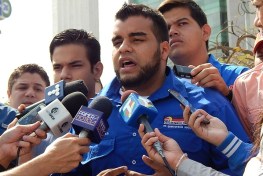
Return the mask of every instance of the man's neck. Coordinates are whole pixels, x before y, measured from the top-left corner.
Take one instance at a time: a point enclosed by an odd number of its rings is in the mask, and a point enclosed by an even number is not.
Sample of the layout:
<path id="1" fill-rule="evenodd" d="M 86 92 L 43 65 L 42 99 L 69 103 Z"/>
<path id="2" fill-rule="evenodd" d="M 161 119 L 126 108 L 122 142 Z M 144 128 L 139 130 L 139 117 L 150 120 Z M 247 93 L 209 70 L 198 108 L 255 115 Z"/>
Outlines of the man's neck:
<path id="1" fill-rule="evenodd" d="M 209 56 L 208 53 L 203 53 L 205 54 L 200 55 L 184 56 L 186 57 L 181 56 L 174 59 L 172 59 L 173 63 L 179 65 L 187 66 L 191 65 L 196 66 L 207 63 L 208 61 Z"/>
<path id="2" fill-rule="evenodd" d="M 162 86 L 166 76 L 161 75 L 159 76 L 155 76 L 157 77 L 153 76 L 152 78 L 146 82 L 140 85 L 137 85 L 133 87 L 122 87 L 122 91 L 130 90 L 134 90 L 135 91 L 141 96 L 149 96 L 157 90 Z"/>

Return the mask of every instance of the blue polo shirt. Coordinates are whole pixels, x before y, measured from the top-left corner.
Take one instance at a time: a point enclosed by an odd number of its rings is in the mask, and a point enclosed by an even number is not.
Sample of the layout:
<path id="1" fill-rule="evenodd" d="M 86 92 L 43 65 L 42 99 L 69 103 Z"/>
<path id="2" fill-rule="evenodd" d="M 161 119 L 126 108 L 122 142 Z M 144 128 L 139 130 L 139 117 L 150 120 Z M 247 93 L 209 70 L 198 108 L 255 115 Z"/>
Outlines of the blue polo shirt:
<path id="1" fill-rule="evenodd" d="M 6 129 L 9 123 L 11 123 L 14 119 L 16 115 L 17 110 L 9 106 L 3 105 L 5 104 L 0 103 L 0 125 L 1 123 L 0 128 L 0 134 L 1 136 Z"/>
<path id="2" fill-rule="evenodd" d="M 248 67 L 233 65 L 222 63 L 219 62 L 214 56 L 215 55 L 209 54 L 208 63 L 210 63 L 219 70 L 220 74 L 224 80 L 227 85 L 228 86 L 233 85 L 237 77 L 242 73 L 250 69 Z"/>
<path id="3" fill-rule="evenodd" d="M 189 158 L 220 171 L 233 174 L 229 171 L 227 157 L 224 155 L 214 146 L 196 136 L 194 132 L 184 123 L 183 116 L 183 112 L 178 101 L 169 95 L 168 89 L 174 89 L 182 95 L 197 109 L 204 109 L 210 114 L 221 119 L 226 125 L 229 130 L 243 141 L 250 142 L 239 120 L 235 111 L 229 101 L 219 93 L 213 89 L 198 87 L 182 79 L 176 78 L 170 68 L 167 68 L 165 81 L 161 87 L 149 97 L 158 111 L 158 114 L 151 124 L 152 128 L 159 128 L 162 133 L 176 140 L 184 152 L 188 153 Z M 114 168 L 125 165 L 131 170 L 146 174 L 152 174 L 155 172 L 141 160 L 142 155 L 147 155 L 145 150 L 141 144 L 141 139 L 138 133 L 138 129 L 129 126 L 124 122 L 119 113 L 119 109 L 121 105 L 121 96 L 119 92 L 121 86 L 118 80 L 115 78 L 109 85 L 105 86 L 100 95 L 106 96 L 110 98 L 114 106 L 112 113 L 108 120 L 110 126 L 107 133 L 100 144 L 92 145 L 90 148 L 90 152 L 84 155 L 83 165 L 76 169 L 76 175 L 86 175 L 77 169 L 82 168 L 92 169 L 92 175 L 96 175 L 103 170 L 110 168 Z"/>

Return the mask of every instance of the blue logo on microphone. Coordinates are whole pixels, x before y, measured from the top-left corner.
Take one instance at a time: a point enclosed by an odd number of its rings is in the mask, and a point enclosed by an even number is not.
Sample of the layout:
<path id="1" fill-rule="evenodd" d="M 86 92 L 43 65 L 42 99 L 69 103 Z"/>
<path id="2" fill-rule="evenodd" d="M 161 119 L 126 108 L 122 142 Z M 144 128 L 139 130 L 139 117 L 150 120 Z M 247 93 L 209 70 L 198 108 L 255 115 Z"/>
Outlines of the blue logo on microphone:
<path id="1" fill-rule="evenodd" d="M 46 88 L 45 91 L 45 104 L 49 104 L 50 103 L 56 99 L 60 99 L 59 100 L 63 99 L 64 95 L 64 88 L 65 82 L 66 81 L 62 80 L 57 83 L 53 85 Z"/>

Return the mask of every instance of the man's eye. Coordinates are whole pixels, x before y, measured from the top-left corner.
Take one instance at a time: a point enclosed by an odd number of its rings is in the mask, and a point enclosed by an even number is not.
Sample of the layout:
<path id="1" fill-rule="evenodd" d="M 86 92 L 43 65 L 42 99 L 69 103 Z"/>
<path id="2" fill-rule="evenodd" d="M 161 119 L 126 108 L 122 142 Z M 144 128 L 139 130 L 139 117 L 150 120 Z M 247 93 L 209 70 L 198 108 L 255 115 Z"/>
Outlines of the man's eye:
<path id="1" fill-rule="evenodd" d="M 121 41 L 115 41 L 114 43 L 113 41 L 113 46 L 116 47 L 120 46 L 121 45 Z"/>
<path id="2" fill-rule="evenodd" d="M 142 39 L 135 39 L 133 40 L 137 42 L 137 41 L 141 42 L 139 41 L 145 41 Z"/>
<path id="3" fill-rule="evenodd" d="M 26 90 L 28 88 L 26 87 L 18 87 L 19 90 Z"/>
<path id="4" fill-rule="evenodd" d="M 43 92 L 43 89 L 38 88 L 34 90 L 37 92 Z"/>
<path id="5" fill-rule="evenodd" d="M 177 25 L 182 26 L 183 26 L 187 24 L 186 22 L 182 22 Z"/>
<path id="6" fill-rule="evenodd" d="M 58 70 L 62 68 L 60 67 L 56 66 L 58 67 L 53 67 L 53 70 Z"/>
<path id="7" fill-rule="evenodd" d="M 73 67 L 81 67 L 83 65 L 78 65 L 80 64 L 77 65 L 73 65 Z"/>

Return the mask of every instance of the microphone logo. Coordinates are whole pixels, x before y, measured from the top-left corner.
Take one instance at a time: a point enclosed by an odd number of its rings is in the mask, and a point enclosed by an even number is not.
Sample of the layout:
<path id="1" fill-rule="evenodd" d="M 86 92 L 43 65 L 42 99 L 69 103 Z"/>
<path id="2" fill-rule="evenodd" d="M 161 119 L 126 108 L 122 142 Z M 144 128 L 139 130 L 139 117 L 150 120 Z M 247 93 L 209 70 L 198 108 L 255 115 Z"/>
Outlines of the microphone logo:
<path id="1" fill-rule="evenodd" d="M 65 82 L 66 81 L 62 80 L 57 83 L 53 85 L 46 88 L 45 91 L 45 104 L 49 104 L 50 103 L 56 99 L 57 99 L 61 100 L 64 96 L 64 88 L 63 90 L 65 83 Z"/>
<path id="2" fill-rule="evenodd" d="M 56 95 L 54 96 L 59 96 L 60 92 L 60 87 L 57 83 L 57 86 L 56 84 L 54 88 L 56 89 L 51 90 L 50 89 L 47 93 L 48 96 Z"/>
<path id="3" fill-rule="evenodd" d="M 51 114 L 55 114 L 58 113 L 58 107 L 55 107 L 51 109 Z"/>
<path id="4" fill-rule="evenodd" d="M 54 119 L 55 121 L 55 117 L 54 116 L 58 113 L 59 109 L 58 107 L 55 107 L 51 109 L 50 112 L 47 110 L 46 111 L 53 121 Z"/>
<path id="5" fill-rule="evenodd" d="M 85 111 L 81 109 L 80 109 L 75 118 L 76 118 L 76 120 L 84 122 L 89 125 L 94 126 L 95 126 L 99 118 L 99 116 L 95 114 L 93 114 L 89 112 Z"/>
<path id="6" fill-rule="evenodd" d="M 147 108 L 155 108 L 151 101 L 146 98 L 144 98 L 140 96 L 138 96 L 138 100 L 141 105 L 146 107 Z"/>
<path id="7" fill-rule="evenodd" d="M 60 132 L 60 133 L 64 133 L 64 130 L 62 129 L 66 129 L 67 131 L 69 124 L 70 126 L 70 123 L 66 121 L 66 123 L 65 121 L 62 125 L 58 124 L 57 127 Z"/>
<path id="8" fill-rule="evenodd" d="M 122 111 L 121 111 L 126 118 L 130 118 L 134 112 L 136 109 L 137 111 L 138 106 L 142 106 L 146 108 L 155 109 L 155 108 L 151 101 L 146 98 L 142 97 L 132 93 L 127 99 L 124 103 L 122 107 Z"/>
<path id="9" fill-rule="evenodd" d="M 92 142 L 97 143 L 99 143 L 104 136 L 108 128 L 108 124 L 106 119 L 104 117 L 104 112 L 99 111 L 95 109 L 90 108 L 83 106 L 79 109 L 79 110 L 77 114 L 75 116 L 72 122 L 73 127 L 77 133 L 81 132 L 82 131 L 88 131 L 89 133 L 88 137 L 90 138 Z"/>
<path id="10" fill-rule="evenodd" d="M 131 93 L 125 101 L 121 107 L 119 111 L 121 116 L 126 123 L 131 126 L 137 126 L 138 123 L 136 119 L 142 115 L 146 114 L 150 117 L 155 117 L 158 112 L 157 110 L 151 101 L 144 97 L 139 96 L 138 94 L 132 93 Z M 150 118 L 151 121 L 154 118 Z"/>
<path id="11" fill-rule="evenodd" d="M 134 112 L 133 108 L 134 110 L 135 101 L 133 99 L 129 99 L 128 101 L 123 108 L 123 112 L 125 115 L 126 116 L 129 118 L 131 117 L 133 110 Z"/>

